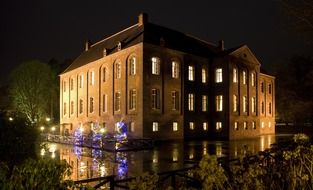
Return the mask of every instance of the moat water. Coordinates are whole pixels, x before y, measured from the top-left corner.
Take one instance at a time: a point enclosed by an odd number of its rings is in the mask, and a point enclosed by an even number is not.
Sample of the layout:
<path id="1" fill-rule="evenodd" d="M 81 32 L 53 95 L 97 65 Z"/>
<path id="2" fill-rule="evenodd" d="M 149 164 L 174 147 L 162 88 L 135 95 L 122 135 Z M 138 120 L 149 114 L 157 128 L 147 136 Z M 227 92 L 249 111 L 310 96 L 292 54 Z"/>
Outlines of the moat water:
<path id="1" fill-rule="evenodd" d="M 73 167 L 73 172 L 70 178 L 73 180 L 79 180 L 89 178 L 93 178 L 102 176 L 115 175 L 120 178 L 127 178 L 127 177 L 139 175 L 146 171 L 159 172 L 175 170 L 192 166 L 192 161 L 199 161 L 204 154 L 216 155 L 218 157 L 223 157 L 231 159 L 236 158 L 248 152 L 255 154 L 266 149 L 270 148 L 271 144 L 276 143 L 282 140 L 293 137 L 290 135 L 265 135 L 250 139 L 226 141 L 209 141 L 204 140 L 198 141 L 170 141 L 157 143 L 153 149 L 148 150 L 119 152 L 115 153 L 69 145 L 50 143 L 47 144 L 47 150 L 42 149 L 40 154 L 45 157 L 47 156 L 56 159 L 66 160 Z"/>

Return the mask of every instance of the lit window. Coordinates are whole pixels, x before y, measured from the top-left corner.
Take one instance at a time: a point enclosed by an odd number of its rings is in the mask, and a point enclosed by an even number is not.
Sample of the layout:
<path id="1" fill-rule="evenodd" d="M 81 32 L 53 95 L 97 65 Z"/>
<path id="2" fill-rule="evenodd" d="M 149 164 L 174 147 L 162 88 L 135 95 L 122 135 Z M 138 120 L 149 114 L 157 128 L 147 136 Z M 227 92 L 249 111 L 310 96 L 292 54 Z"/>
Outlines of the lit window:
<path id="1" fill-rule="evenodd" d="M 172 78 L 179 78 L 179 71 L 180 67 L 179 69 L 179 63 L 175 61 L 173 61 L 172 64 Z"/>
<path id="2" fill-rule="evenodd" d="M 238 72 L 237 68 L 233 68 L 233 82 L 236 83 L 238 82 Z"/>
<path id="3" fill-rule="evenodd" d="M 70 90 L 73 90 L 74 88 L 74 79 L 72 77 L 70 80 Z"/>
<path id="4" fill-rule="evenodd" d="M 75 102 L 71 101 L 70 109 L 70 113 L 71 115 L 74 114 L 74 103 Z"/>
<path id="5" fill-rule="evenodd" d="M 178 131 L 178 122 L 173 122 L 173 131 Z"/>
<path id="6" fill-rule="evenodd" d="M 93 97 L 90 97 L 90 112 L 91 114 L 94 110 L 94 101 Z"/>
<path id="7" fill-rule="evenodd" d="M 251 85 L 254 86 L 255 86 L 256 76 L 255 78 L 255 73 L 252 72 L 251 75 Z"/>
<path id="8" fill-rule="evenodd" d="M 80 75 L 79 76 L 79 88 L 83 88 L 83 78 L 84 78 L 82 74 Z"/>
<path id="9" fill-rule="evenodd" d="M 136 108 L 137 94 L 136 89 L 131 89 L 129 95 L 129 109 L 131 110 L 135 110 Z"/>
<path id="10" fill-rule="evenodd" d="M 269 89 L 268 90 L 270 95 L 272 91 L 272 85 L 270 83 L 268 87 Z"/>
<path id="11" fill-rule="evenodd" d="M 90 85 L 94 85 L 95 81 L 95 73 L 96 72 L 92 71 L 90 73 Z"/>
<path id="12" fill-rule="evenodd" d="M 157 75 L 161 74 L 160 73 L 160 59 L 157 57 L 152 57 L 151 62 L 152 60 L 152 74 Z"/>
<path id="13" fill-rule="evenodd" d="M 203 122 L 203 130 L 206 131 L 208 130 L 208 123 L 207 122 Z"/>
<path id="14" fill-rule="evenodd" d="M 222 128 L 222 122 L 216 122 L 216 130 L 221 130 Z"/>
<path id="15" fill-rule="evenodd" d="M 107 112 L 107 96 L 108 95 L 104 94 L 102 99 L 103 103 L 102 101 L 103 105 L 102 106 L 102 111 L 105 112 Z"/>
<path id="16" fill-rule="evenodd" d="M 151 96 L 152 102 L 151 102 L 152 104 L 151 105 L 152 109 L 160 109 L 160 90 L 158 89 L 152 89 L 151 92 Z"/>
<path id="17" fill-rule="evenodd" d="M 79 104 L 79 113 L 82 114 L 83 112 L 83 101 L 84 100 L 80 99 Z"/>
<path id="18" fill-rule="evenodd" d="M 264 122 L 261 122 L 261 128 L 264 128 Z"/>
<path id="19" fill-rule="evenodd" d="M 217 97 L 216 95 L 216 111 L 223 111 L 223 96 L 222 95 L 218 95 Z"/>
<path id="20" fill-rule="evenodd" d="M 179 108 L 179 95 L 177 91 L 173 91 L 171 92 L 172 100 L 171 98 L 172 103 L 171 101 L 172 105 L 172 110 L 178 110 Z"/>
<path id="21" fill-rule="evenodd" d="M 243 122 L 243 127 L 246 131 L 248 129 L 247 122 Z"/>
<path id="22" fill-rule="evenodd" d="M 202 111 L 205 112 L 207 111 L 208 104 L 208 100 L 207 95 L 202 95 Z"/>
<path id="23" fill-rule="evenodd" d="M 63 91 L 66 92 L 66 81 L 63 81 Z"/>
<path id="24" fill-rule="evenodd" d="M 188 66 L 188 80 L 190 81 L 194 81 L 195 79 L 195 73 L 194 66 Z"/>
<path id="25" fill-rule="evenodd" d="M 234 122 L 234 130 L 239 130 L 238 123 L 239 122 Z"/>
<path id="26" fill-rule="evenodd" d="M 238 110 L 238 100 L 237 95 L 233 95 L 233 112 L 237 112 Z"/>
<path id="27" fill-rule="evenodd" d="M 135 130 L 135 122 L 130 122 L 129 130 L 130 132 L 134 132 Z"/>
<path id="28" fill-rule="evenodd" d="M 251 102 L 252 113 L 255 113 L 256 111 L 256 97 L 252 97 Z"/>
<path id="29" fill-rule="evenodd" d="M 121 93 L 119 92 L 115 92 L 115 102 L 114 106 L 115 104 L 114 109 L 116 111 L 120 111 L 121 107 Z"/>
<path id="30" fill-rule="evenodd" d="M 106 82 L 106 78 L 107 72 L 106 67 L 103 67 L 102 72 L 102 81 L 105 82 Z"/>
<path id="31" fill-rule="evenodd" d="M 67 111 L 66 106 L 67 108 L 67 104 L 65 102 L 63 105 L 63 114 L 66 115 Z"/>
<path id="32" fill-rule="evenodd" d="M 252 129 L 256 129 L 256 122 L 254 120 L 252 123 Z"/>
<path id="33" fill-rule="evenodd" d="M 261 113 L 264 114 L 265 109 L 264 102 L 262 102 L 261 105 Z"/>
<path id="34" fill-rule="evenodd" d="M 248 82 L 245 81 L 247 80 L 246 71 L 244 71 L 242 72 L 243 76 L 243 83 L 244 85 Z"/>
<path id="35" fill-rule="evenodd" d="M 135 57 L 131 57 L 129 61 L 130 63 L 129 62 L 130 71 L 130 75 L 136 75 L 136 58 Z"/>
<path id="36" fill-rule="evenodd" d="M 268 125 L 269 128 L 271 128 L 271 122 L 269 122 Z"/>
<path id="37" fill-rule="evenodd" d="M 121 77 L 121 63 L 120 62 L 116 62 L 115 65 L 115 79 L 120 79 Z"/>
<path id="38" fill-rule="evenodd" d="M 158 122 L 153 122 L 152 125 L 152 131 L 154 132 L 158 131 L 158 125 L 159 127 Z"/>
<path id="39" fill-rule="evenodd" d="M 269 103 L 269 114 L 272 114 L 272 105 L 273 104 Z"/>
<path id="40" fill-rule="evenodd" d="M 247 112 L 248 109 L 247 108 L 248 105 L 247 98 L 246 96 L 243 96 L 243 112 Z"/>
<path id="41" fill-rule="evenodd" d="M 195 127 L 194 122 L 189 122 L 189 126 L 190 130 L 194 130 Z"/>
<path id="42" fill-rule="evenodd" d="M 221 83 L 223 81 L 222 76 L 222 68 L 217 68 L 215 71 L 215 82 L 217 83 Z"/>
<path id="43" fill-rule="evenodd" d="M 190 111 L 194 111 L 194 94 L 190 93 L 188 95 L 188 110 Z"/>
<path id="44" fill-rule="evenodd" d="M 207 82 L 207 78 L 206 69 L 204 68 L 202 68 L 202 83 L 206 83 Z"/>

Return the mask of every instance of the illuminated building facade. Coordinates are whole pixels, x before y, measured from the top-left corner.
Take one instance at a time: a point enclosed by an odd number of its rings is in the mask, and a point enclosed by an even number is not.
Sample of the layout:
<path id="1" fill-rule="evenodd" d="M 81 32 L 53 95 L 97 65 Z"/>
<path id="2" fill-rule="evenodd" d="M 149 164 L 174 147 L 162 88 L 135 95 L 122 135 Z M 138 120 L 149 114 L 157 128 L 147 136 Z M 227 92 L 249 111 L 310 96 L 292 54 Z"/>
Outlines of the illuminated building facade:
<path id="1" fill-rule="evenodd" d="M 100 130 L 113 133 L 118 122 L 122 121 L 128 124 L 129 135 L 139 137 L 148 137 L 156 139 L 174 139 L 208 137 L 220 137 L 232 139 L 250 137 L 265 134 L 275 134 L 275 92 L 274 77 L 261 72 L 261 65 L 248 47 L 245 45 L 225 50 L 223 40 L 216 45 L 174 30 L 150 23 L 146 14 L 141 14 L 136 24 L 93 44 L 86 42 L 85 50 L 60 76 L 60 133 L 64 135 L 72 135 L 78 129 L 83 129 L 85 134 L 89 134 L 93 131 Z"/>

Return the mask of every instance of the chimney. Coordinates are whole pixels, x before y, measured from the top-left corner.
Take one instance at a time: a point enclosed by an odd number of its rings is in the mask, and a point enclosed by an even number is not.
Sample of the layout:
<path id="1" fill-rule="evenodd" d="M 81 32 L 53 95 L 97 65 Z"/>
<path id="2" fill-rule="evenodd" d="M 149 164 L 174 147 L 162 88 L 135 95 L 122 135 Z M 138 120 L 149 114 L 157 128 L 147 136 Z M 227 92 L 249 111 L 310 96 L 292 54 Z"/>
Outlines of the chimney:
<path id="1" fill-rule="evenodd" d="M 218 46 L 220 49 L 220 50 L 224 51 L 225 47 L 224 49 L 224 40 L 220 40 L 219 39 Z"/>
<path id="2" fill-rule="evenodd" d="M 148 21 L 148 15 L 145 13 L 141 13 L 140 15 L 139 13 L 138 20 L 138 26 L 140 26 L 146 24 Z"/>
<path id="3" fill-rule="evenodd" d="M 88 51 L 91 45 L 91 41 L 89 40 L 88 39 L 85 43 L 85 51 Z"/>

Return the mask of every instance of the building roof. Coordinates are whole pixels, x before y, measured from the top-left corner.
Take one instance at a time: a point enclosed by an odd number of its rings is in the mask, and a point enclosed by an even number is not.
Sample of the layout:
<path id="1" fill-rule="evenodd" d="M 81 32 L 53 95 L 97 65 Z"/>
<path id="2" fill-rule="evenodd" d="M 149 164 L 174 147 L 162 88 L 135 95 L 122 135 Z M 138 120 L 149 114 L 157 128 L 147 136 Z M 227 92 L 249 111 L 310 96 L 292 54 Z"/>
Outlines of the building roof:
<path id="1" fill-rule="evenodd" d="M 104 56 L 104 48 L 107 55 L 114 53 L 118 51 L 117 46 L 120 41 L 122 49 L 129 47 L 142 42 L 151 44 L 156 45 L 161 45 L 168 48 L 192 54 L 200 56 L 208 57 L 216 54 L 221 51 L 220 48 L 213 44 L 199 39 L 190 35 L 180 32 L 161 26 L 147 22 L 143 24 L 136 24 L 93 44 L 89 47 L 76 58 L 72 63 L 63 73 L 65 73 L 80 67 L 91 62 L 99 59 Z"/>

